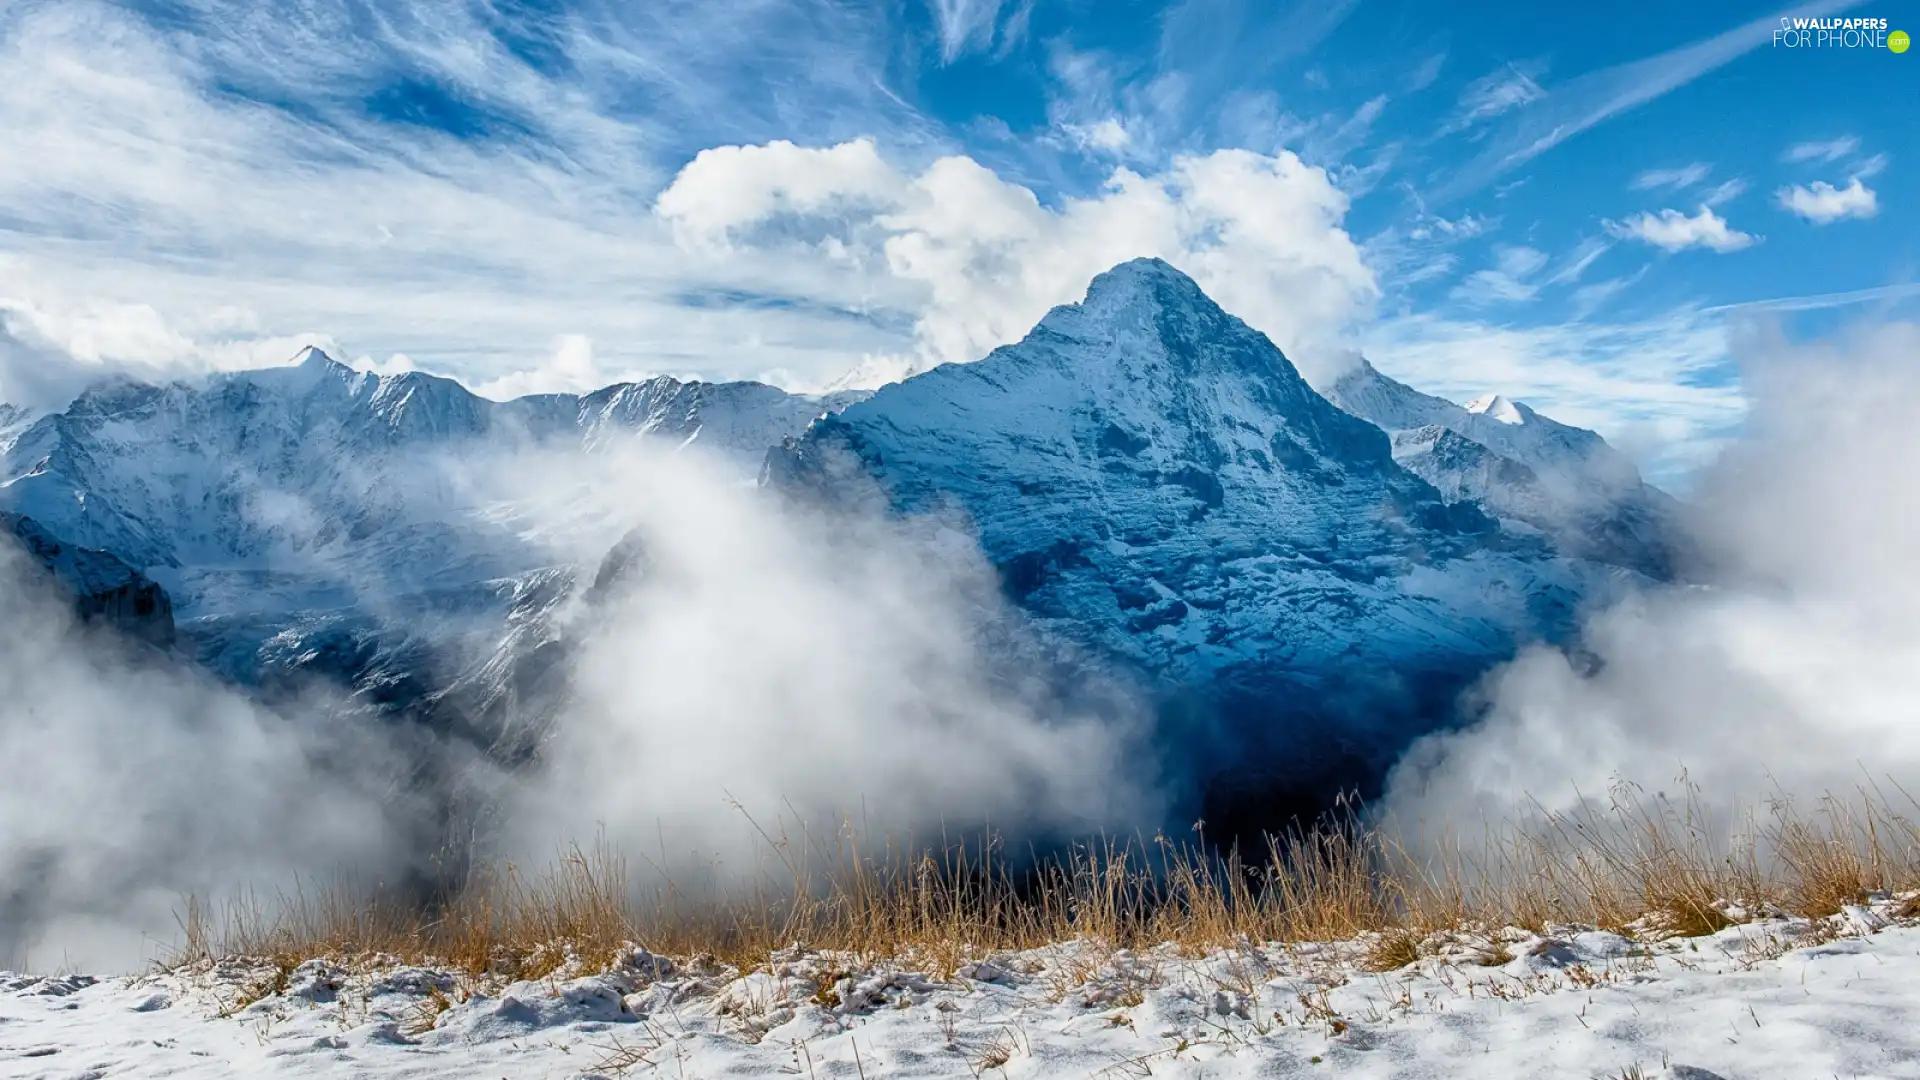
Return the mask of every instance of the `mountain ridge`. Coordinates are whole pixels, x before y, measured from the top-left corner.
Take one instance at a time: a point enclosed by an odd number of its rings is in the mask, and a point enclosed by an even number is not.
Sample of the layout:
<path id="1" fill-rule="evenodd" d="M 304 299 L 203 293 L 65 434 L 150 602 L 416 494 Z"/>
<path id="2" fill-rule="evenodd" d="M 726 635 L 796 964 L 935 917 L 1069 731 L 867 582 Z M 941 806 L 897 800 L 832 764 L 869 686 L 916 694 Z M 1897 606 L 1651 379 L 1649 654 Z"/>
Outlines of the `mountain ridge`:
<path id="1" fill-rule="evenodd" d="M 789 394 L 764 384 L 683 382 L 670 378 L 615 384 L 584 395 L 541 394 L 498 403 L 474 394 L 454 380 L 415 371 L 389 376 L 356 371 L 309 347 L 289 366 L 213 375 L 198 384 L 178 381 L 159 385 L 117 380 L 84 390 L 64 411 L 39 417 L 0 450 L 0 507 L 28 514 L 74 542 L 115 552 L 141 568 L 244 563 L 272 556 L 297 565 L 318 552 L 407 523 L 407 500 L 446 501 L 449 491 L 407 492 L 403 472 L 423 449 L 493 442 L 496 448 L 575 438 L 589 447 L 629 433 L 695 440 L 749 469 L 771 444 L 850 396 L 822 399 Z"/>
<path id="2" fill-rule="evenodd" d="M 1161 260 L 1135 260 L 1095 277 L 1082 301 L 1053 308 L 1026 337 L 972 363 L 941 366 L 873 393 L 801 398 L 761 384 L 655 380 L 494 403 L 441 376 L 358 372 L 312 349 L 288 366 L 157 385 L 122 380 L 90 389 L 63 411 L 30 418 L 0 448 L 0 507 L 33 512 L 51 532 L 147 569 L 173 594 L 187 651 L 226 679 L 268 691 L 315 678 L 342 686 L 361 708 L 462 734 L 506 760 L 525 760 L 564 696 L 573 615 L 584 618 L 635 551 L 617 545 L 599 564 L 564 562 L 499 506 L 482 505 L 467 471 L 493 453 L 549 445 L 589 454 L 628 434 L 706 446 L 779 496 L 952 520 L 978 541 L 1020 612 L 1067 655 L 1141 682 L 1160 704 L 1162 764 L 1172 776 L 1209 762 L 1203 813 L 1232 829 L 1272 825 L 1272 811 L 1323 809 L 1335 791 L 1371 783 L 1412 737 L 1452 721 L 1458 692 L 1527 642 L 1564 639 L 1581 609 L 1645 578 L 1633 559 L 1590 557 L 1557 522 L 1556 467 L 1613 453 L 1598 436 L 1497 400 L 1474 412 L 1380 377 L 1321 395 L 1269 339 L 1219 307 L 1188 276 Z M 1364 412 L 1397 422 L 1434 421 L 1390 430 Z"/>

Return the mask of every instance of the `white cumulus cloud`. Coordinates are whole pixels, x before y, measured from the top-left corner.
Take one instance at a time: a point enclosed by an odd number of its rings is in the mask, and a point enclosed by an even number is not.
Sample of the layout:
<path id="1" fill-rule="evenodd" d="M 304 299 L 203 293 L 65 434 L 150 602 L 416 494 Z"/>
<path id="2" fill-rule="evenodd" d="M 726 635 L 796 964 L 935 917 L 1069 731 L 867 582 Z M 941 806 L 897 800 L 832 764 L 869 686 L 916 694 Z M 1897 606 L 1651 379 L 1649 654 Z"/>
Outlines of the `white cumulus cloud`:
<path id="1" fill-rule="evenodd" d="M 1689 216 L 1678 210 L 1664 209 L 1657 214 L 1643 212 L 1620 222 L 1607 222 L 1608 232 L 1625 239 L 1636 239 L 1672 252 L 1694 247 L 1703 247 L 1721 253 L 1736 251 L 1750 246 L 1758 241 L 1758 237 L 1733 228 L 1709 207 L 1703 205 L 1697 214 Z"/>
<path id="2" fill-rule="evenodd" d="M 808 215 L 894 204 L 907 182 L 882 160 L 872 139 L 859 139 L 824 148 L 801 147 L 782 139 L 760 146 L 724 146 L 702 150 L 657 199 L 657 212 L 673 224 L 677 239 L 723 244 L 734 230 L 782 215 Z"/>
<path id="3" fill-rule="evenodd" d="M 1777 190 L 1776 198 L 1780 206 L 1816 224 L 1826 224 L 1846 218 L 1870 218 L 1878 212 L 1877 194 L 1856 176 L 1842 189 L 1826 182 L 1816 181 L 1807 186 L 1791 185 Z"/>
<path id="4" fill-rule="evenodd" d="M 726 148 L 701 155 L 660 196 L 656 210 L 685 241 L 762 248 L 883 279 L 883 289 L 912 289 L 914 353 L 870 365 L 868 374 L 885 377 L 940 363 L 971 360 L 1024 335 L 1051 306 L 1076 300 L 1094 275 L 1128 258 L 1159 255 L 1191 273 L 1216 299 L 1290 349 L 1331 339 L 1364 313 L 1377 293 L 1376 279 L 1342 224 L 1349 200 L 1326 173 L 1285 150 L 1270 156 L 1235 149 L 1175 158 L 1165 170 L 1149 175 L 1117 168 L 1099 193 L 1047 206 L 1031 191 L 965 156 L 942 157 L 916 173 L 875 167 L 868 147 L 842 145 L 819 151 L 780 150 L 782 161 L 804 152 L 817 169 L 797 199 L 786 173 L 762 167 L 761 147 Z M 840 215 L 824 235 L 790 227 L 811 211 L 831 207 Z"/>

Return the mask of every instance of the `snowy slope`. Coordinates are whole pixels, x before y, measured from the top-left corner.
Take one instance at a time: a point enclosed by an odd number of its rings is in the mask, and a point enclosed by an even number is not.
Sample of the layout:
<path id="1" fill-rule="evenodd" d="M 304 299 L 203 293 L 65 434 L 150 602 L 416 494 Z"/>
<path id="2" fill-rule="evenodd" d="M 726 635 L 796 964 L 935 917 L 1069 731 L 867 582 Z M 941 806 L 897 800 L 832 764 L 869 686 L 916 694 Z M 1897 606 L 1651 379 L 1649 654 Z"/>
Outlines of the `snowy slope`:
<path id="1" fill-rule="evenodd" d="M 226 1015 L 249 983 L 275 976 L 271 963 L 125 979 L 0 975 L 0 1074 L 25 1080 L 65 1080 L 82 1076 L 140 1078 L 478 1077 L 547 1080 L 626 1077 L 1067 1078 L 1487 1077 L 1514 1080 L 1638 1076 L 1658 1080 L 1842 1077 L 1881 1080 L 1920 1074 L 1920 927 L 1867 930 L 1885 917 L 1857 908 L 1862 927 L 1818 932 L 1804 919 L 1736 926 L 1712 937 L 1647 944 L 1580 927 L 1505 934 L 1510 963 L 1481 967 L 1463 941 L 1398 972 L 1367 974 L 1356 962 L 1364 942 L 1259 946 L 1194 957 L 1172 947 L 1130 955 L 1072 943 L 970 963 L 951 979 L 793 948 L 755 974 L 671 961 L 635 948 L 613 972 L 510 984 L 415 967 L 350 968 L 313 960 L 283 976 L 283 990 Z"/>
<path id="2" fill-rule="evenodd" d="M 1388 435 L 1321 398 L 1265 337 L 1221 310 L 1188 278 L 1159 260 L 1139 260 L 1095 278 L 1083 303 L 1054 309 L 1026 339 L 974 363 L 942 367 L 892 386 L 820 423 L 768 458 L 767 482 L 791 490 L 849 490 L 848 473 L 877 480 L 895 507 L 909 512 L 959 508 L 970 520 L 1013 597 L 1055 629 L 1153 676 L 1176 694 L 1198 687 L 1226 719 L 1225 742 L 1259 756 L 1259 768 L 1356 782 L 1438 715 L 1458 685 L 1527 639 L 1564 631 L 1581 596 L 1619 576 L 1610 568 L 1518 551 L 1473 503 L 1449 504 L 1433 486 L 1395 463 Z"/>
<path id="3" fill-rule="evenodd" d="M 1678 506 L 1670 496 L 1643 481 L 1636 467 L 1595 432 L 1563 424 L 1498 394 L 1481 396 L 1463 406 L 1420 392 L 1389 378 L 1363 359 L 1326 389 L 1328 398 L 1343 409 L 1395 435 L 1395 456 L 1401 463 L 1441 489 L 1450 501 L 1470 501 L 1524 533 L 1542 535 L 1566 555 L 1618 564 L 1664 580 L 1675 573 L 1679 545 Z"/>

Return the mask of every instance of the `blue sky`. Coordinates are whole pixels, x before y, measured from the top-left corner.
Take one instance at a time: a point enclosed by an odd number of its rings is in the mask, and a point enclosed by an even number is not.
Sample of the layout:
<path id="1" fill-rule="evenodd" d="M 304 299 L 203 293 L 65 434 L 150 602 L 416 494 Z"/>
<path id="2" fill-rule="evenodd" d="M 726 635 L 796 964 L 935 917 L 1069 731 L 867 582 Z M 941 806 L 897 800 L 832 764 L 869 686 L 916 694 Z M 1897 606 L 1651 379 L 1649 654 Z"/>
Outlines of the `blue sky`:
<path id="1" fill-rule="evenodd" d="M 0 397 L 49 403 L 104 365 L 179 373 L 280 362 L 311 341 L 376 370 L 442 370 L 494 395 L 585 387 L 642 373 L 769 378 L 798 388 L 884 380 L 1017 338 L 1048 305 L 1076 298 L 1093 272 L 1134 254 L 1170 257 L 1320 378 L 1356 350 L 1415 386 L 1459 399 L 1495 389 L 1604 432 L 1676 481 L 1741 418 L 1737 354 L 1751 333 L 1818 334 L 1911 312 L 1920 271 L 1914 171 L 1904 147 L 1920 111 L 1920 55 L 1876 49 L 1775 47 L 1781 16 L 1873 17 L 1920 33 L 1920 4 L 1431 5 L 1406 2 L 1282 3 L 1253 0 L 823 0 L 633 3 L 172 0 L 129 4 L 11 0 L 0 17 Z"/>

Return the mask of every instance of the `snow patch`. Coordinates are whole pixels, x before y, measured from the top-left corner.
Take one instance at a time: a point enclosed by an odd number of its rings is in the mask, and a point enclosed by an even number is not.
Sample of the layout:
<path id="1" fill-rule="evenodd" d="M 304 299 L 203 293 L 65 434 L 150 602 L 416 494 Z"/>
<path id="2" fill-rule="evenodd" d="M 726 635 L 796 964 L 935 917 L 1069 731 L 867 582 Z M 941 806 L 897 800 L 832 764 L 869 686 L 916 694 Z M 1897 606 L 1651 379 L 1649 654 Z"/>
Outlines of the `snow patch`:
<path id="1" fill-rule="evenodd" d="M 0 1073 L 49 1078 L 105 1066 L 113 1075 L 199 1078 L 458 1075 L 530 1080 L 556 1077 L 793 1075 L 894 1077 L 1147 1075 L 1225 1080 L 1302 1075 L 1559 1077 L 1641 1075 L 1679 1080 L 1783 1075 L 1908 1076 L 1920 1050 L 1920 926 L 1863 931 L 1849 918 L 1762 920 L 1702 938 L 1643 942 L 1583 927 L 1430 934 L 1416 963 L 1386 974 L 1363 970 L 1369 940 L 1243 946 L 1194 957 L 1171 945 L 1132 953 L 1078 941 L 978 959 L 952 978 L 795 946 L 749 974 L 698 964 L 677 967 L 644 953 L 604 974 L 502 982 L 418 969 L 326 970 L 338 993 L 318 998 L 293 987 L 234 1014 L 223 1007 L 251 975 L 245 964 L 183 970 L 126 980 L 0 976 Z M 1885 897 L 1861 908 L 1886 921 L 1896 905 Z M 1517 959 L 1488 967 L 1487 940 Z M 158 997 L 173 1007 L 140 1008 Z"/>

